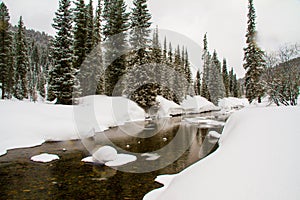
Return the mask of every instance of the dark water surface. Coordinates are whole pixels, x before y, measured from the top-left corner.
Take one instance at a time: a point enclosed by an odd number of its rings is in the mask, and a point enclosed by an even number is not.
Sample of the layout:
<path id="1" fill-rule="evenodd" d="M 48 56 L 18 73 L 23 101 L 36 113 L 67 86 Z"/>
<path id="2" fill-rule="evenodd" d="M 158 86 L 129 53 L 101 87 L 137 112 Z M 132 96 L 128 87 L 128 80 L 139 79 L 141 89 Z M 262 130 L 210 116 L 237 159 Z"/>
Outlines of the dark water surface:
<path id="1" fill-rule="evenodd" d="M 83 141 L 49 142 L 37 147 L 31 148 L 10 150 L 6 155 L 0 157 L 0 199 L 98 199 L 102 200 L 127 199 L 142 199 L 145 194 L 156 188 L 162 187 L 153 180 L 159 175 L 178 173 L 200 159 L 206 156 L 215 148 L 216 140 L 207 137 L 207 133 L 212 130 L 221 133 L 223 127 L 206 127 L 202 128 L 201 125 L 193 125 L 182 122 L 182 118 L 174 118 L 166 120 L 161 120 L 149 122 L 140 122 L 138 129 L 144 126 L 144 129 L 133 131 L 137 137 L 123 133 L 124 129 L 126 133 L 133 127 L 129 124 L 119 128 L 114 128 L 106 132 L 105 135 L 109 140 L 103 140 L 103 134 L 98 134 L 94 137 Z M 81 162 L 81 159 L 90 155 L 91 149 L 107 144 L 117 146 L 119 153 L 126 153 L 131 152 L 137 156 L 137 161 L 128 164 L 114 169 L 109 167 Z M 31 157 L 41 153 L 49 153 L 58 155 L 61 159 L 48 163 L 37 163 L 30 160 Z M 148 152 L 157 152 L 160 156 L 157 160 L 149 161 L 140 154 Z M 161 151 L 162 147 L 168 147 Z M 151 172 L 146 172 L 148 168 Z M 153 137 L 149 137 L 152 133 Z"/>

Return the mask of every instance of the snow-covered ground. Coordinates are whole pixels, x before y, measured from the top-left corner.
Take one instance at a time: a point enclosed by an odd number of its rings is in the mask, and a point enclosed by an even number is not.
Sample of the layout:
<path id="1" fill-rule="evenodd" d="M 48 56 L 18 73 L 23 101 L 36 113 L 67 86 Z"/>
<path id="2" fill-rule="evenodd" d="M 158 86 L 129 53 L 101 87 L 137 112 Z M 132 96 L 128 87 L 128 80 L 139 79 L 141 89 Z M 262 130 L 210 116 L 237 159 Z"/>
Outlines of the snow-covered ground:
<path id="1" fill-rule="evenodd" d="M 182 107 L 186 110 L 191 110 L 189 111 L 194 113 L 205 112 L 212 111 L 221 110 L 211 102 L 210 102 L 206 99 L 204 97 L 198 96 L 190 97 L 192 96 L 187 96 L 187 97 L 181 104 Z"/>
<path id="2" fill-rule="evenodd" d="M 249 105 L 249 103 L 248 99 L 243 98 L 227 97 L 229 98 L 224 98 L 219 100 L 218 105 L 223 110 L 229 110 L 236 109 L 240 109 Z"/>
<path id="3" fill-rule="evenodd" d="M 145 116 L 145 112 L 135 103 L 127 99 L 119 97 L 95 96 L 91 96 L 80 99 L 80 105 L 76 106 L 55 105 L 42 103 L 35 103 L 24 101 L 8 100 L 4 101 L 0 101 L 0 119 L 1 123 L 0 130 L 0 156 L 6 153 L 9 149 L 29 147 L 40 145 L 46 141 L 61 141 L 78 139 L 89 136 L 91 135 L 85 135 L 90 130 L 79 130 L 81 124 L 88 124 L 95 127 L 88 127 L 90 128 L 94 128 L 100 131 L 106 130 L 110 127 L 120 125 L 127 121 L 143 120 Z M 90 109 L 93 111 L 92 115 L 82 118 L 81 114 L 85 114 L 85 111 Z M 92 121 L 91 118 L 96 118 L 95 123 L 89 124 L 89 120 Z"/>
<path id="4" fill-rule="evenodd" d="M 300 107 L 255 107 L 251 106 L 235 113 L 230 117 L 219 140 L 220 146 L 217 151 L 206 158 L 198 162 L 176 175 L 158 177 L 157 181 L 163 183 L 164 187 L 153 191 L 147 194 L 144 198 L 146 200 L 161 199 L 185 199 L 228 200 L 281 200 L 283 199 L 296 200 L 300 199 L 300 158 L 298 154 L 300 147 L 299 143 L 300 139 Z"/>

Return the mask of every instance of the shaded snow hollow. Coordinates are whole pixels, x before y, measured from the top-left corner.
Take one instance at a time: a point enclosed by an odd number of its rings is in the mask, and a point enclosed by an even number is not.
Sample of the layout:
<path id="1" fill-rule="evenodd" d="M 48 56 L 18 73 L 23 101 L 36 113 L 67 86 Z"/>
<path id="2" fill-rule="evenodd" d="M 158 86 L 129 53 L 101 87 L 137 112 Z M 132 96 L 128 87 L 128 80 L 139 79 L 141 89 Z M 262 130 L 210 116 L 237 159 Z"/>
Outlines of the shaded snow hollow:
<path id="1" fill-rule="evenodd" d="M 297 153 L 300 152 L 300 128 L 299 124 L 300 118 L 300 111 L 299 107 L 270 107 L 268 108 L 247 108 L 235 113 L 229 118 L 219 142 L 220 146 L 218 150 L 206 158 L 198 162 L 176 175 L 168 176 L 159 176 L 157 180 L 166 186 L 148 193 L 144 198 L 144 200 L 172 199 L 177 200 L 186 199 L 191 200 L 195 199 L 218 200 L 281 200 L 283 199 L 296 200 L 300 199 L 300 158 Z"/>

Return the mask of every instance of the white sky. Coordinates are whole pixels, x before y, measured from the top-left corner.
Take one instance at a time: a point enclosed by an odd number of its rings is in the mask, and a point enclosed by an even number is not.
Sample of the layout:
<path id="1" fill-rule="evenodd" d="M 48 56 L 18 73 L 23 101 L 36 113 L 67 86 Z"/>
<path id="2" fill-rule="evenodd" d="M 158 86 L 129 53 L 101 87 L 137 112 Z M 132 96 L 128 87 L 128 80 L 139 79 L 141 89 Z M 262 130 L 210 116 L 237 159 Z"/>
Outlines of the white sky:
<path id="1" fill-rule="evenodd" d="M 208 40 L 209 48 L 212 52 L 216 48 L 220 60 L 226 57 L 229 67 L 233 67 L 240 78 L 244 75 L 244 71 L 242 67 L 243 59 L 243 49 L 245 46 L 245 39 L 247 16 L 247 0 L 187 0 L 183 1 L 167 0 L 148 0 L 148 4 L 152 15 L 152 21 L 154 25 L 159 25 L 159 29 L 167 29 L 178 33 L 184 35 L 197 43 L 201 49 L 204 34 L 208 32 Z M 300 18 L 300 0 L 254 0 L 257 17 L 257 27 L 260 47 L 264 50 L 268 51 L 275 50 L 281 45 L 288 43 L 300 43 L 300 28 L 299 24 Z M 11 20 L 11 24 L 17 24 L 20 15 L 22 14 L 26 27 L 46 32 L 53 35 L 54 31 L 51 26 L 54 13 L 57 9 L 58 5 L 58 0 L 4 0 L 10 12 Z M 196 67 L 200 66 L 201 50 L 197 51 L 191 47 L 189 51 L 193 54 L 191 62 Z M 126 0 L 130 6 L 132 0 Z M 94 0 L 95 4 L 98 1 Z"/>

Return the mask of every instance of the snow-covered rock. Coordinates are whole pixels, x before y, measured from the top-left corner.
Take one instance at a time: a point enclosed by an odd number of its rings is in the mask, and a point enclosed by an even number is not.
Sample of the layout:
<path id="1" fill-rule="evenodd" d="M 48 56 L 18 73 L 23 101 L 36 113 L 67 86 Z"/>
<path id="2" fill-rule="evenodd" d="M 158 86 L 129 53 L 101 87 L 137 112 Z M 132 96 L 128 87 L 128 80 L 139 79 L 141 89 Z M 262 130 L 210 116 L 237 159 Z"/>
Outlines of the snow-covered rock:
<path id="1" fill-rule="evenodd" d="M 218 105 L 221 108 L 225 110 L 227 110 L 238 109 L 243 108 L 249 105 L 249 101 L 245 98 L 239 98 L 231 97 L 227 97 L 229 98 L 224 98 L 219 100 Z"/>
<path id="2" fill-rule="evenodd" d="M 134 162 L 137 158 L 136 156 L 127 154 L 118 154 L 117 150 L 115 148 L 108 146 L 105 146 L 101 147 L 92 154 L 94 155 L 85 158 L 81 160 L 82 162 L 95 163 L 99 164 L 103 164 L 107 166 L 112 167 L 124 165 L 131 162 Z"/>
<path id="3" fill-rule="evenodd" d="M 216 152 L 186 169 L 177 175 L 172 180 L 160 181 L 167 186 L 153 191 L 145 196 L 144 200 L 172 199 L 177 200 L 185 199 L 194 200 L 202 199 L 215 200 L 278 200 L 286 199 L 293 200 L 298 200 L 300 197 L 300 158 L 298 155 L 300 148 L 299 144 L 300 138 L 300 111 L 299 107 L 271 107 L 267 108 L 246 108 L 233 114 L 229 119 L 226 125 L 219 141 L 220 146 Z"/>
<path id="4" fill-rule="evenodd" d="M 172 115 L 182 114 L 183 110 L 181 106 L 172 101 L 170 101 L 161 96 L 157 96 L 156 99 L 156 100 L 159 104 L 159 108 L 158 113 L 157 112 L 159 118 L 170 117 Z"/>
<path id="5" fill-rule="evenodd" d="M 196 96 L 190 97 L 192 96 L 187 96 L 187 97 L 181 104 L 182 107 L 186 110 L 188 110 L 194 113 L 198 113 L 212 111 L 220 110 L 220 108 L 216 106 L 211 102 L 210 102 L 205 98 L 200 96 Z"/>
<path id="6" fill-rule="evenodd" d="M 110 146 L 105 146 L 101 147 L 97 150 L 94 152 L 92 156 L 94 161 L 101 163 L 104 163 L 115 160 L 117 158 L 117 154 L 118 154 L 116 149 Z"/>
<path id="7" fill-rule="evenodd" d="M 42 154 L 31 157 L 31 160 L 35 162 L 41 162 L 45 163 L 60 159 L 58 155 L 44 153 Z"/>

